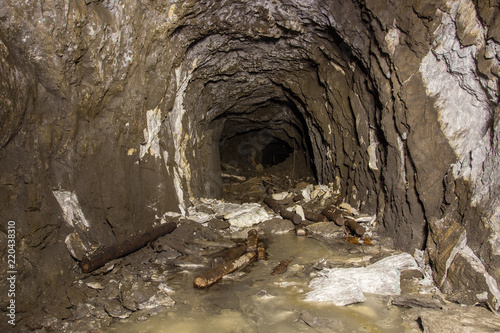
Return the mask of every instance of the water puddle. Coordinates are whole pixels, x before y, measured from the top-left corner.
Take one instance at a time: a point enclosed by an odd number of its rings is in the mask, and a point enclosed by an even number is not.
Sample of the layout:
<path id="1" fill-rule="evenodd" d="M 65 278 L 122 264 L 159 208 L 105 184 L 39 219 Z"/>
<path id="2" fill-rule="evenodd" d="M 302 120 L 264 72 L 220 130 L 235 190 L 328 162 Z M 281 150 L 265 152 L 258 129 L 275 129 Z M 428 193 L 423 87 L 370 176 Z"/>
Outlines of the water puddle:
<path id="1" fill-rule="evenodd" d="M 305 301 L 305 294 L 308 290 L 308 284 L 315 272 L 314 264 L 323 261 L 338 263 L 361 261 L 367 254 L 333 250 L 313 238 L 298 237 L 292 234 L 274 236 L 267 241 L 268 260 L 264 262 L 254 262 L 242 272 L 237 273 L 207 289 L 201 290 L 192 287 L 193 280 L 198 271 L 180 271 L 171 275 L 167 283 L 175 291 L 171 296 L 177 303 L 171 308 L 165 309 L 151 317 L 142 317 L 138 311 L 129 318 L 112 325 L 109 332 L 177 332 L 306 332 L 409 332 L 400 318 L 402 310 L 394 306 L 387 305 L 382 299 L 368 295 L 365 303 L 342 307 L 326 304 Z M 270 274 L 281 259 L 293 259 L 284 275 L 276 276 Z"/>

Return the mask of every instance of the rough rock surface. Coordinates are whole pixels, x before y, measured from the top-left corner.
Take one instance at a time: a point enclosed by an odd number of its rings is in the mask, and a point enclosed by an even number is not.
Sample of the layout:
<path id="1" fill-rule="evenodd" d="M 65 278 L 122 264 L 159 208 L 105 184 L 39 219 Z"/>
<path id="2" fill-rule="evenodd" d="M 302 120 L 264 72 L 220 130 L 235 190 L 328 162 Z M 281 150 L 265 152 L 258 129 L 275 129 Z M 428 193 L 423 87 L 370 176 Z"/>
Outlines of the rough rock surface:
<path id="1" fill-rule="evenodd" d="M 500 275 L 500 188 L 498 79 L 500 75 L 500 11 L 498 1 L 438 0 L 429 2 L 361 0 L 335 1 L 157 1 L 80 0 L 15 2 L 0 0 L 0 173 L 1 249 L 6 251 L 6 221 L 16 221 L 18 279 L 23 286 L 17 310 L 21 314 L 44 304 L 65 291 L 64 278 L 76 264 L 66 247 L 65 239 L 77 259 L 82 249 L 109 244 L 146 229 L 157 214 L 174 210 L 185 214 L 194 198 L 221 194 L 221 155 L 229 162 L 247 158 L 233 168 L 269 160 L 266 148 L 283 141 L 301 156 L 294 161 L 311 170 L 319 183 L 336 183 L 341 190 L 340 199 L 369 214 L 377 214 L 380 230 L 403 250 L 428 248 L 438 279 L 446 275 L 450 291 L 471 288 L 492 302 Z M 449 244 L 429 222 L 444 219 L 456 221 L 463 246 L 455 250 L 456 238 Z M 0 293 L 5 296 L 7 284 L 1 284 Z M 5 269 L 0 274 L 5 282 Z"/>

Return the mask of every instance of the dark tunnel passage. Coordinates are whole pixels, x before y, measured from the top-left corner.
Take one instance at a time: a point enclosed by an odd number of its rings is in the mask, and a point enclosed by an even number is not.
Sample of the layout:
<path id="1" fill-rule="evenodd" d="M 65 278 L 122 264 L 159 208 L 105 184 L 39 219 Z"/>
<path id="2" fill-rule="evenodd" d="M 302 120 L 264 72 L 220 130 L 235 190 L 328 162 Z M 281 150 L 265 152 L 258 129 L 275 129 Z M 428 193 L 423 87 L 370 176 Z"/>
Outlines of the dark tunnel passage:
<path id="1" fill-rule="evenodd" d="M 250 113 L 242 117 L 226 112 L 218 118 L 224 120 L 224 125 L 219 142 L 219 147 L 221 170 L 225 172 L 245 174 L 247 175 L 272 172 L 277 173 L 281 176 L 286 175 L 294 179 L 309 177 L 315 178 L 311 149 L 311 144 L 308 138 L 306 124 L 297 111 L 293 111 L 293 107 L 288 104 L 270 101 L 264 106 L 258 106 Z M 280 168 L 271 168 L 280 164 Z"/>
<path id="2" fill-rule="evenodd" d="M 286 161 L 289 156 L 296 151 L 287 143 L 281 139 L 275 138 L 263 149 L 262 154 L 262 166 L 267 167 L 272 166 L 280 163 Z"/>

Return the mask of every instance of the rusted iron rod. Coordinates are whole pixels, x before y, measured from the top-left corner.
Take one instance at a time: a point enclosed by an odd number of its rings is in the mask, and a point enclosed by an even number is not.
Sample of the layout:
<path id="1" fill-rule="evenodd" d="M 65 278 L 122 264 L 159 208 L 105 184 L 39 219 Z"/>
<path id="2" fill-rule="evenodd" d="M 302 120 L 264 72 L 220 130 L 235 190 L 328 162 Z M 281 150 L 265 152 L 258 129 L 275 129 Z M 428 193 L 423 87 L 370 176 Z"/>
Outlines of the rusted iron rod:
<path id="1" fill-rule="evenodd" d="M 247 252 L 238 258 L 234 260 L 224 263 L 206 271 L 195 278 L 193 283 L 195 287 L 200 288 L 206 288 L 214 284 L 221 279 L 226 275 L 229 274 L 246 265 L 256 258 L 257 255 L 256 252 Z"/>
<path id="2" fill-rule="evenodd" d="M 164 235 L 170 233 L 175 230 L 177 226 L 175 222 L 168 222 L 146 232 L 129 238 L 125 240 L 107 247 L 100 249 L 93 253 L 83 258 L 79 265 L 83 273 L 89 273 L 103 266 L 111 260 L 119 258 L 136 251 L 145 246 L 149 243 Z"/>

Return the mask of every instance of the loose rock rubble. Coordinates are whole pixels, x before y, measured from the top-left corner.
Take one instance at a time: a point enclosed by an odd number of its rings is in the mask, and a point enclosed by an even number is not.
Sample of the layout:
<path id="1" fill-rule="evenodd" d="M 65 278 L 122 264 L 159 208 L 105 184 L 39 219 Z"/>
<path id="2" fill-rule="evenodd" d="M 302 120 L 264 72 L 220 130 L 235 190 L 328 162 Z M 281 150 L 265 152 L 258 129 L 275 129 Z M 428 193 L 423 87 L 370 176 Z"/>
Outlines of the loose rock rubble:
<path id="1" fill-rule="evenodd" d="M 390 306 L 408 309 L 404 316 L 410 331 L 445 332 L 446 325 L 440 318 L 440 314 L 449 313 L 457 319 L 449 319 L 462 327 L 489 329 L 500 329 L 500 319 L 485 309 L 458 306 L 447 300 L 431 282 L 431 272 L 420 250 L 413 256 L 407 253 L 398 253 L 386 245 L 391 243 L 377 236 L 375 216 L 363 214 L 346 203 L 336 201 L 338 193 L 332 186 L 316 185 L 303 181 L 294 184 L 286 178 L 259 176 L 226 184 L 225 198 L 221 199 L 197 199 L 184 216 L 167 211 L 157 222 L 174 221 L 179 225 L 173 232 L 159 238 L 143 248 L 123 258 L 114 260 L 90 274 L 83 274 L 75 267 L 75 281 L 66 290 L 71 307 L 51 311 L 52 315 L 33 319 L 28 327 L 49 330 L 61 330 L 69 332 L 88 332 L 116 326 L 125 321 L 141 322 L 156 314 L 176 307 L 176 299 L 183 290 L 171 283 L 183 272 L 204 272 L 196 278 L 194 284 L 203 289 L 218 282 L 223 273 L 214 280 L 210 270 L 222 266 L 225 283 L 239 283 L 253 268 L 240 269 L 258 257 L 262 260 L 252 265 L 270 265 L 267 278 L 278 279 L 273 283 L 282 288 L 292 288 L 308 302 L 319 302 L 342 306 L 365 302 L 367 294 L 376 295 Z M 336 260 L 320 260 L 308 263 L 296 262 L 286 253 L 278 260 L 266 263 L 265 243 L 284 233 L 296 233 L 296 237 L 307 237 L 315 239 L 339 256 Z M 296 315 L 295 322 L 320 330 L 341 330 L 346 328 L 341 321 L 316 316 L 310 312 L 304 311 Z M 243 247 L 245 265 L 235 266 L 231 263 L 220 266 L 224 251 Z M 476 320 L 473 316 L 461 317 L 459 313 L 472 310 L 488 320 Z M 300 222 L 283 219 L 283 210 L 294 213 L 300 217 Z M 342 217 L 342 222 L 333 222 L 324 215 L 325 209 L 337 213 L 329 217 Z M 264 203 L 270 196 L 279 207 L 277 212 Z M 361 226 L 362 232 L 348 225 L 347 221 L 352 221 Z M 309 221 L 307 217 L 315 216 L 320 222 Z M 274 297 L 263 290 L 264 299 Z M 76 253 L 70 246 L 73 242 L 68 242 L 69 252 Z M 297 227 L 303 227 L 303 235 Z"/>

